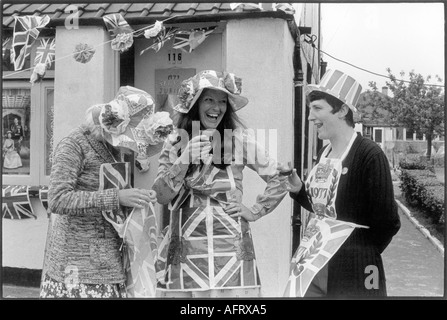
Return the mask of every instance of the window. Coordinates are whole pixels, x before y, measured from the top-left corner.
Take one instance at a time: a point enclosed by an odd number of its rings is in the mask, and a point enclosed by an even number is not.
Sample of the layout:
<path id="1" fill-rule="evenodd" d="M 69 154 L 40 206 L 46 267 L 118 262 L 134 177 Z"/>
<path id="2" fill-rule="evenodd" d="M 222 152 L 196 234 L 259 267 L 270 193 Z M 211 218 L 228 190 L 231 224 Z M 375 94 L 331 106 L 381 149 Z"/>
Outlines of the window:
<path id="1" fill-rule="evenodd" d="M 2 171 L 3 185 L 28 185 L 33 186 L 48 185 L 51 168 L 51 160 L 53 133 L 54 77 L 55 61 L 48 67 L 43 80 L 32 85 L 29 81 L 32 73 L 30 66 L 34 64 L 37 47 L 42 46 L 41 39 L 53 38 L 55 34 L 41 32 L 42 36 L 35 41 L 31 49 L 30 54 L 25 60 L 24 67 L 19 71 L 14 71 L 14 66 L 10 58 L 11 48 L 10 40 L 3 38 L 2 62 L 3 66 L 2 115 L 2 144 L 3 148 L 2 159 Z M 11 131 L 11 139 L 8 138 L 8 131 Z M 5 151 L 5 143 L 8 148 Z"/>
<path id="2" fill-rule="evenodd" d="M 407 128 L 406 133 L 406 140 L 413 140 L 413 132 L 412 130 L 408 130 Z"/>
<path id="3" fill-rule="evenodd" d="M 396 128 L 395 129 L 395 140 L 403 140 L 404 129 L 400 127 Z"/>
<path id="4" fill-rule="evenodd" d="M 54 86 L 52 80 L 45 80 L 32 86 L 28 81 L 15 80 L 11 81 L 3 81 L 2 102 L 2 122 L 3 150 L 2 163 L 3 185 L 48 185 L 51 166 L 51 160 L 53 129 Z"/>

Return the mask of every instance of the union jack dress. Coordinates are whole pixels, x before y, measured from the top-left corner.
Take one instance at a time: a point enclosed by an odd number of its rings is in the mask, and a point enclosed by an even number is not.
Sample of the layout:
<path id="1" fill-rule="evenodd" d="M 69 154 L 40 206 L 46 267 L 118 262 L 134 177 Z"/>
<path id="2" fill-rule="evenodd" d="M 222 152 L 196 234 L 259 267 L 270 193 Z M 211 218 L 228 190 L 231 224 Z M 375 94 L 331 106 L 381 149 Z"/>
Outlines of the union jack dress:
<path id="1" fill-rule="evenodd" d="M 258 196 L 254 208 L 264 215 L 270 212 L 277 206 L 287 193 L 280 184 L 276 172 L 276 160 L 269 158 L 261 146 L 255 145 L 261 152 L 250 162 L 244 151 L 244 156 L 239 163 L 233 160 L 228 166 L 216 166 L 212 163 L 197 165 L 195 169 L 186 172 L 173 162 L 169 140 L 165 145 L 159 159 L 159 171 L 153 187 L 161 197 L 167 194 L 175 194 L 170 203 L 170 223 L 160 244 L 157 264 L 158 276 L 158 288 L 161 292 L 170 290 L 179 291 L 200 291 L 218 289 L 237 289 L 260 288 L 261 283 L 249 224 L 245 219 L 231 217 L 222 209 L 231 202 L 242 203 L 242 171 L 246 165 L 255 171 L 268 183 L 263 194 Z M 257 144 L 253 139 L 245 139 L 244 148 L 249 144 Z"/>

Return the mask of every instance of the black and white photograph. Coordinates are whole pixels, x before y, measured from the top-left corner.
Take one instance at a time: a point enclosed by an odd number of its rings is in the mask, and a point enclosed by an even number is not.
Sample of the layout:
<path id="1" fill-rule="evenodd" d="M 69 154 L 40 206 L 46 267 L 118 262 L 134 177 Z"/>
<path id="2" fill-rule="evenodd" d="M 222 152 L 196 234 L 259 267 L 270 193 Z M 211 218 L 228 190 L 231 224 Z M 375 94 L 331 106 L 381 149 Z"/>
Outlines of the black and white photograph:
<path id="1" fill-rule="evenodd" d="M 163 303 L 169 315 L 220 317 L 239 315 L 270 316 L 278 311 L 273 302 L 288 304 L 301 300 L 445 300 L 445 5 L 442 1 L 374 2 L 307 2 L 284 3 L 138 2 L 80 3 L 40 1 L 1 1 L 2 72 L 2 193 L 1 300 L 92 300 L 101 299 L 150 300 Z"/>

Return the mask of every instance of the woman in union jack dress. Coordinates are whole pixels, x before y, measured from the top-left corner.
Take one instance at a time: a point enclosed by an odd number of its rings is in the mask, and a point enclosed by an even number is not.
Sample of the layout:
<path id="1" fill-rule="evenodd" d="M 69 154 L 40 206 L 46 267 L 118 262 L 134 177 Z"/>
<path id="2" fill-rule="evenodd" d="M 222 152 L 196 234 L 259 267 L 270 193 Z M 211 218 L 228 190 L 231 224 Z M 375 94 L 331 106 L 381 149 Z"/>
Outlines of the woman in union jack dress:
<path id="1" fill-rule="evenodd" d="M 162 204 L 169 204 L 170 222 L 159 249 L 159 258 L 157 265 L 159 272 L 158 289 L 161 297 L 256 297 L 260 295 L 260 282 L 249 224 L 274 210 L 287 193 L 279 182 L 276 163 L 245 129 L 235 112 L 247 104 L 249 100 L 241 95 L 241 79 L 230 73 L 205 70 L 182 82 L 179 94 L 180 103 L 173 108 L 177 111 L 176 132 L 169 136 L 160 155 L 158 173 L 153 188 L 157 193 L 157 201 Z M 254 205 L 250 207 L 243 205 L 242 171 L 246 166 L 255 171 L 267 183 L 264 193 L 258 196 Z"/>

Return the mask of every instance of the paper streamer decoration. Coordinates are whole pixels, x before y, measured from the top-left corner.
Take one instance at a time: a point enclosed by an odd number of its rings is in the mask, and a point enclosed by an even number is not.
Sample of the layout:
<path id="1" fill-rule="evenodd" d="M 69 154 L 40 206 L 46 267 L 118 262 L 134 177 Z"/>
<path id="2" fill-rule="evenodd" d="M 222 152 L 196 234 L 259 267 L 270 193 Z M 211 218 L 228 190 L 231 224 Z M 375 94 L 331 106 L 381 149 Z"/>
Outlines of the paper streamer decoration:
<path id="1" fill-rule="evenodd" d="M 156 37 L 159 34 L 163 27 L 163 22 L 159 21 L 156 21 L 154 25 L 150 28 L 144 31 L 144 37 L 149 39 L 150 38 Z"/>
<path id="2" fill-rule="evenodd" d="M 3 186 L 2 189 L 2 217 L 8 219 L 22 219 L 33 218 L 37 219 L 30 202 L 29 195 L 29 186 Z"/>
<path id="3" fill-rule="evenodd" d="M 73 56 L 75 60 L 81 63 L 86 63 L 90 61 L 93 56 L 95 52 L 95 50 L 90 45 L 81 43 L 77 45 L 76 44 L 75 50 Z"/>
<path id="4" fill-rule="evenodd" d="M 295 14 L 295 10 L 291 3 L 273 3 L 272 5 L 273 11 L 275 11 L 280 10 L 285 12 L 289 14 Z"/>
<path id="5" fill-rule="evenodd" d="M 133 39 L 133 35 L 130 33 L 121 33 L 123 34 L 119 34 L 112 40 L 111 45 L 112 49 L 116 51 L 120 51 L 121 53 L 126 51 L 132 46 L 134 41 Z"/>
<path id="6" fill-rule="evenodd" d="M 258 9 L 263 10 L 262 3 L 231 3 L 230 6 L 231 10 L 234 10 L 241 6 L 245 9 Z"/>
<path id="7" fill-rule="evenodd" d="M 30 53 L 32 44 L 37 39 L 41 29 L 42 29 L 50 22 L 50 18 L 46 15 L 44 16 L 15 16 L 13 36 L 12 51 L 11 57 L 14 62 L 15 71 L 21 70 L 27 57 Z"/>

